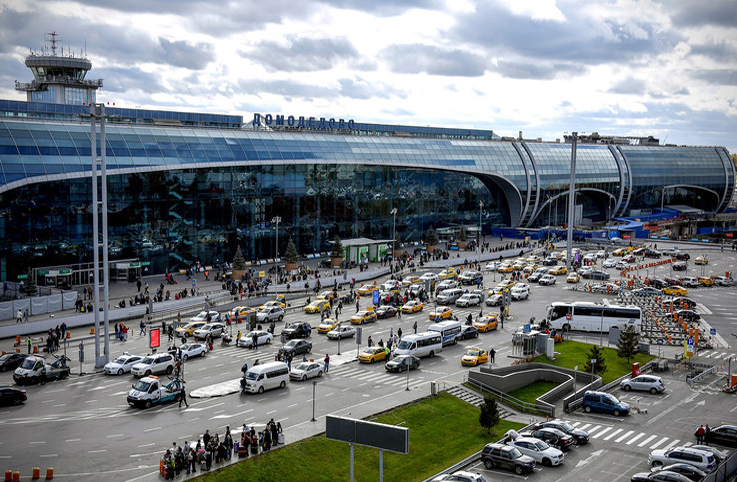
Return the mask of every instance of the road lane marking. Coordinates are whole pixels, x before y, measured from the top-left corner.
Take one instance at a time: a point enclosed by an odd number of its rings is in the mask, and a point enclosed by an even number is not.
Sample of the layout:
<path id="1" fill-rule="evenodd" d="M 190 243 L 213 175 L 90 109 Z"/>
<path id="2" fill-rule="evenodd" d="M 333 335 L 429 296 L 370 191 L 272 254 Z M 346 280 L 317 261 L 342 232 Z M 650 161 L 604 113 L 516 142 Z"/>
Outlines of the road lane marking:
<path id="1" fill-rule="evenodd" d="M 657 437 L 656 435 L 652 435 L 637 445 L 639 447 L 643 447 Z"/>
<path id="2" fill-rule="evenodd" d="M 606 433 L 614 427 L 607 427 L 593 435 L 592 438 L 596 438 L 595 439 L 600 437 Z"/>
<path id="3" fill-rule="evenodd" d="M 152 432 L 155 431 L 160 430 L 163 428 L 159 426 L 157 427 L 151 428 L 144 430 L 144 433 Z"/>
<path id="4" fill-rule="evenodd" d="M 662 438 L 654 444 L 649 447 L 652 450 L 656 449 L 660 445 L 666 442 L 669 438 L 670 437 L 664 437 Z"/>
<path id="5" fill-rule="evenodd" d="M 669 444 L 664 447 L 663 446 L 663 450 L 667 450 L 680 442 L 679 438 L 674 440 L 669 443 Z"/>
<path id="6" fill-rule="evenodd" d="M 630 430 L 614 441 L 617 443 L 621 442 L 623 440 L 631 435 L 631 434 L 635 432 L 633 430 Z"/>
<path id="7" fill-rule="evenodd" d="M 621 429 L 617 429 L 617 430 L 606 437 L 605 436 L 604 440 L 607 441 L 614 437 L 623 431 L 623 429 L 619 428 Z"/>

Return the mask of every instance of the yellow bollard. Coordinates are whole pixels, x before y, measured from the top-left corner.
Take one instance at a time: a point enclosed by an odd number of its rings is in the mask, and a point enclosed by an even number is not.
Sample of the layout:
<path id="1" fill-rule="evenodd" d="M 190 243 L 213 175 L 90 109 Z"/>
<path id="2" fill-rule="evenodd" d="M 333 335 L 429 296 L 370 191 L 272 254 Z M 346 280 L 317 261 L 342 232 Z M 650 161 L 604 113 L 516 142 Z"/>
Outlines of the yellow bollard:
<path id="1" fill-rule="evenodd" d="M 95 329 L 93 326 L 90 330 L 90 335 L 94 335 L 95 333 Z"/>
<path id="2" fill-rule="evenodd" d="M 69 339 L 71 338 L 71 333 L 72 332 L 68 331 L 66 333 L 66 338 Z"/>

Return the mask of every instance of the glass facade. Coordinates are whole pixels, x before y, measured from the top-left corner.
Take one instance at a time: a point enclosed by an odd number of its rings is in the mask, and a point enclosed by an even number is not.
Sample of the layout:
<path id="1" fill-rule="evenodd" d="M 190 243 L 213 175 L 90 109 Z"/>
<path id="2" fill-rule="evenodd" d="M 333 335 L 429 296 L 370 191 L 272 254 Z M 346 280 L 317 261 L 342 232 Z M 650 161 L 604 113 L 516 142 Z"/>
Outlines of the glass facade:
<path id="1" fill-rule="evenodd" d="M 331 134 L 312 131 L 260 131 L 229 128 L 237 117 L 177 113 L 179 121 L 214 122 L 220 128 L 157 126 L 139 122 L 107 124 L 106 154 L 108 175 L 110 259 L 136 257 L 151 262 L 154 272 L 178 268 L 197 261 L 208 263 L 231 259 L 237 245 L 252 260 L 273 257 L 276 231 L 269 221 L 278 214 L 280 254 L 291 236 L 301 254 L 327 251 L 332 237 L 391 239 L 392 207 L 398 207 L 397 230 L 402 241 L 419 241 L 429 226 L 477 225 L 480 200 L 484 205 L 482 216 L 484 233 L 494 226 L 536 226 L 565 221 L 571 149 L 568 144 L 513 142 L 454 137 L 435 132 L 432 137 Z M 0 278 L 13 279 L 30 267 L 91 261 L 91 233 L 90 128 L 88 123 L 68 120 L 67 106 L 52 105 L 45 112 L 65 118 L 40 118 L 30 103 L 13 110 L 9 100 L 0 105 L 0 160 Z M 659 207 L 664 190 L 666 204 L 687 204 L 713 212 L 726 206 L 734 186 L 734 169 L 724 148 L 707 148 L 582 145 L 577 149 L 577 194 L 585 217 L 597 222 L 632 208 Z M 25 119 L 22 112 L 35 114 Z"/>

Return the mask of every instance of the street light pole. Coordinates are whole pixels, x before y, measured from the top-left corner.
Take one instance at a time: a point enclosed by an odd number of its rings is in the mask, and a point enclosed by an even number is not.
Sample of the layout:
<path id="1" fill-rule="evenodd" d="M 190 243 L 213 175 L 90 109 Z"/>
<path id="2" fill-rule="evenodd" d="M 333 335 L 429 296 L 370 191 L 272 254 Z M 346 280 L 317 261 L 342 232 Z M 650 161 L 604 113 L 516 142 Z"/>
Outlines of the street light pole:
<path id="1" fill-rule="evenodd" d="M 274 258 L 276 269 L 275 295 L 278 295 L 279 272 L 278 253 L 278 232 L 279 224 L 282 220 L 280 216 L 276 216 L 272 218 L 272 223 L 276 223 L 276 228 L 275 251 L 275 260 Z"/>
<path id="2" fill-rule="evenodd" d="M 314 422 L 316 421 L 315 416 L 315 400 L 316 386 L 317 382 L 313 380 L 313 404 L 312 417 L 311 421 Z"/>
<path id="3" fill-rule="evenodd" d="M 395 250 L 396 228 L 396 219 L 397 209 L 396 207 L 391 210 L 390 214 L 392 214 L 393 218 L 392 242 L 391 264 L 390 268 L 390 272 L 394 274 L 395 258 Z"/>
<path id="4" fill-rule="evenodd" d="M 484 206 L 483 202 L 480 199 L 479 204 L 479 227 L 477 239 L 477 244 L 478 264 L 478 268 L 480 271 L 481 255 L 480 257 L 481 252 L 481 248 L 480 244 L 482 227 L 482 210 Z"/>

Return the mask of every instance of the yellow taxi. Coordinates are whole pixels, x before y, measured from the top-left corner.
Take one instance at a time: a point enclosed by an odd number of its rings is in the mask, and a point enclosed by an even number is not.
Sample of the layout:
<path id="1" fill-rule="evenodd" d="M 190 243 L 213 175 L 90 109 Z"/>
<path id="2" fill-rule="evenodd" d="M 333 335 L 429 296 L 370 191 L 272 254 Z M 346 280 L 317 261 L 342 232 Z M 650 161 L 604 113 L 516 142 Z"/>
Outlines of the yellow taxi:
<path id="1" fill-rule="evenodd" d="M 256 312 L 257 310 L 256 308 L 252 308 L 247 306 L 237 306 L 235 307 L 229 311 L 229 315 L 231 319 L 236 318 L 239 316 L 244 316 L 251 312 Z"/>
<path id="2" fill-rule="evenodd" d="M 617 256 L 623 256 L 628 253 L 627 249 L 623 248 L 618 248 L 612 252 L 612 255 Z"/>
<path id="3" fill-rule="evenodd" d="M 176 332 L 178 336 L 187 335 L 192 336 L 195 330 L 197 330 L 202 327 L 208 323 L 205 321 L 200 321 L 196 322 L 191 322 L 176 329 Z"/>
<path id="4" fill-rule="evenodd" d="M 337 299 L 339 296 L 337 292 L 332 290 L 326 290 L 328 291 L 323 291 L 318 297 L 326 300 Z"/>
<path id="5" fill-rule="evenodd" d="M 489 360 L 488 357 L 489 356 L 487 351 L 479 348 L 468 348 L 462 358 L 461 361 L 462 366 L 476 366 L 483 363 L 488 363 Z"/>
<path id="6" fill-rule="evenodd" d="M 368 309 L 360 311 L 350 318 L 351 324 L 361 325 L 367 323 L 372 323 L 377 321 L 377 316 L 373 309 L 374 308 L 369 307 Z"/>
<path id="7" fill-rule="evenodd" d="M 434 310 L 429 313 L 429 321 L 435 321 L 439 319 L 443 320 L 444 319 L 450 319 L 453 314 L 452 308 L 445 306 L 447 307 L 438 307 Z"/>
<path id="8" fill-rule="evenodd" d="M 698 282 L 703 286 L 710 287 L 714 285 L 714 282 L 712 278 L 704 276 L 701 276 L 697 278 Z"/>
<path id="9" fill-rule="evenodd" d="M 535 271 L 535 270 L 539 268 L 539 265 L 535 263 L 532 263 L 525 266 L 526 267 L 522 270 L 526 273 L 531 273 Z"/>
<path id="10" fill-rule="evenodd" d="M 280 301 L 270 301 L 263 304 L 258 308 L 261 309 L 270 309 L 274 307 L 280 307 L 285 309 L 286 307 L 285 303 L 284 303 Z"/>
<path id="11" fill-rule="evenodd" d="M 339 326 L 340 322 L 334 318 L 328 317 L 323 320 L 318 326 L 317 332 L 321 334 L 325 334 Z"/>
<path id="12" fill-rule="evenodd" d="M 670 286 L 663 289 L 663 293 L 671 295 L 684 296 L 688 295 L 688 290 L 680 286 Z"/>
<path id="13" fill-rule="evenodd" d="M 695 264 L 698 265 L 707 265 L 708 263 L 708 259 L 707 257 L 702 255 L 703 256 L 698 256 L 695 260 Z"/>
<path id="14" fill-rule="evenodd" d="M 447 268 L 439 273 L 438 276 L 441 279 L 456 278 L 457 274 L 454 268 Z"/>
<path id="15" fill-rule="evenodd" d="M 404 304 L 401 308 L 402 313 L 406 313 L 411 314 L 417 312 L 422 311 L 423 307 L 423 303 L 416 300 L 412 300 Z"/>
<path id="16" fill-rule="evenodd" d="M 386 359 L 386 349 L 375 345 L 374 347 L 370 347 L 360 352 L 358 358 L 360 363 L 372 363 Z"/>
<path id="17" fill-rule="evenodd" d="M 515 270 L 514 269 L 512 266 L 513 265 L 501 265 L 497 270 L 498 272 L 503 273 L 509 273 Z"/>
<path id="18" fill-rule="evenodd" d="M 549 270 L 549 273 L 553 275 L 565 275 L 567 272 L 567 268 L 564 266 L 558 266 Z"/>
<path id="19" fill-rule="evenodd" d="M 489 296 L 493 295 L 494 294 L 502 294 L 505 290 L 510 289 L 516 284 L 516 282 L 509 280 L 505 280 L 500 283 L 489 292 Z"/>
<path id="20" fill-rule="evenodd" d="M 368 284 L 370 285 L 365 285 L 358 289 L 358 293 L 363 296 L 368 295 L 374 292 L 375 291 L 379 290 L 379 286 L 375 284 Z"/>
<path id="21" fill-rule="evenodd" d="M 526 265 L 526 263 L 522 262 L 517 262 L 512 265 L 512 270 L 515 271 L 520 271 L 524 269 Z"/>
<path id="22" fill-rule="evenodd" d="M 403 278 L 402 283 L 404 285 L 410 285 L 415 283 L 419 283 L 421 281 L 419 276 L 414 275 L 410 275 Z"/>
<path id="23" fill-rule="evenodd" d="M 571 272 L 566 279 L 567 283 L 578 283 L 580 280 L 580 276 L 578 273 L 574 272 Z"/>
<path id="24" fill-rule="evenodd" d="M 479 332 L 486 332 L 491 331 L 497 329 L 497 314 L 490 314 L 473 323 Z"/>
<path id="25" fill-rule="evenodd" d="M 311 313 L 309 314 L 320 313 L 330 307 L 330 303 L 327 299 L 319 298 L 307 305 L 304 309 L 305 313 Z"/>

